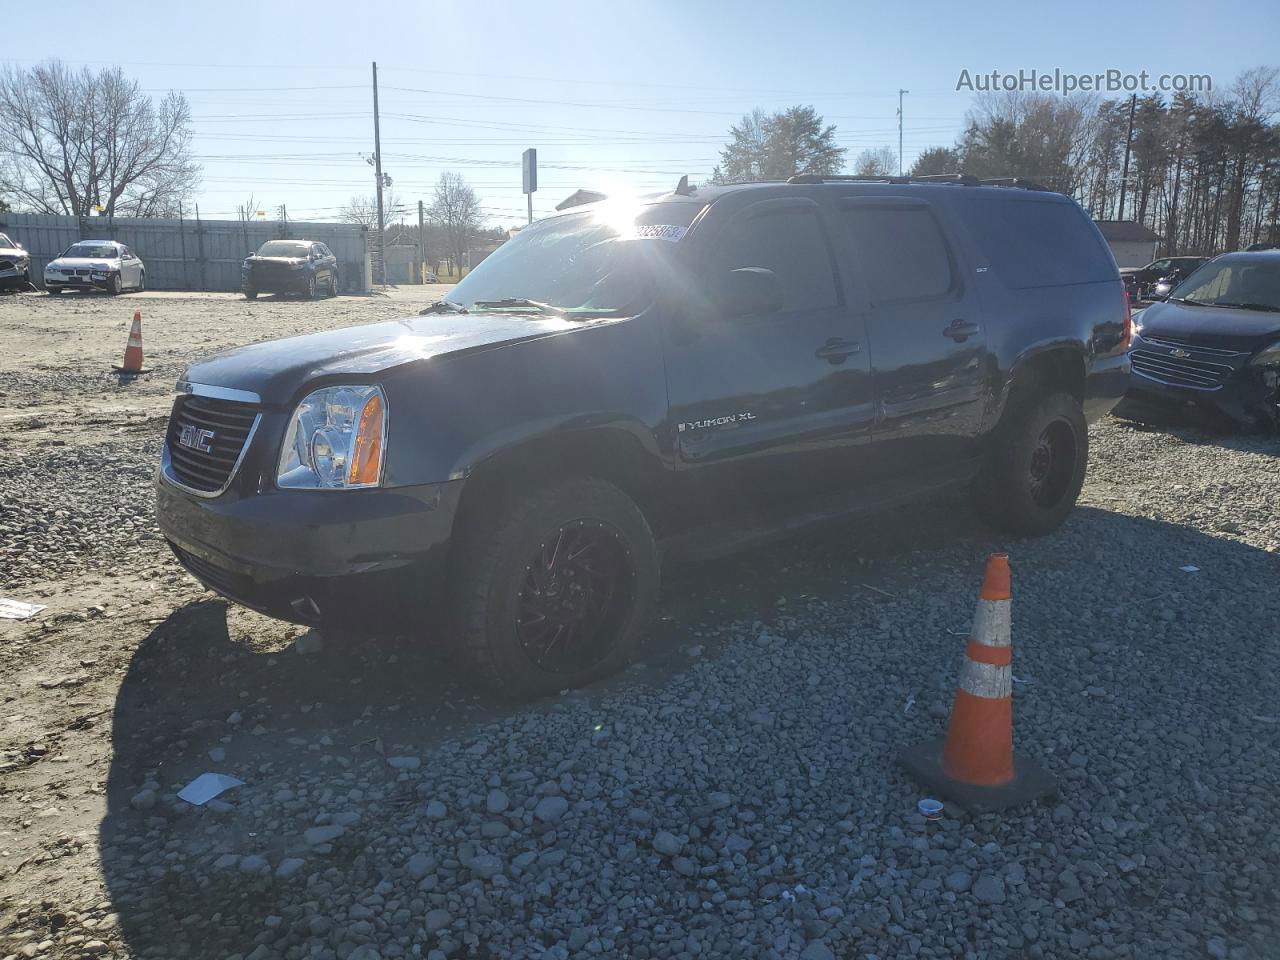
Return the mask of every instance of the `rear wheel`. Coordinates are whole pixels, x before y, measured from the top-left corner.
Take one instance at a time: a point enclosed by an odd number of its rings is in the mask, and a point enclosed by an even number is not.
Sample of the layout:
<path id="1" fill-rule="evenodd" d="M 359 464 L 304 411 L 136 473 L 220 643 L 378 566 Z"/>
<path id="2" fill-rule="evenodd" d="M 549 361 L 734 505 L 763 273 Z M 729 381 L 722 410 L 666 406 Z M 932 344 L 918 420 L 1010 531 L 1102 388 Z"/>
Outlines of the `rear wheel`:
<path id="1" fill-rule="evenodd" d="M 510 697 L 528 697 L 577 686 L 617 670 L 633 655 L 656 602 L 659 579 L 658 551 L 649 525 L 637 505 L 618 488 L 597 478 L 577 477 L 513 496 L 475 519 L 474 526 L 463 533 L 452 592 L 464 659 L 479 683 Z"/>
<path id="2" fill-rule="evenodd" d="M 974 504 L 983 517 L 996 528 L 1020 535 L 1044 535 L 1056 529 L 1073 509 L 1084 481 L 1088 456 L 1088 428 L 1079 402 L 1067 392 L 1055 392 L 1044 395 L 1015 395 L 1010 398 L 1005 418 L 993 438 L 991 453 L 974 485 Z"/>

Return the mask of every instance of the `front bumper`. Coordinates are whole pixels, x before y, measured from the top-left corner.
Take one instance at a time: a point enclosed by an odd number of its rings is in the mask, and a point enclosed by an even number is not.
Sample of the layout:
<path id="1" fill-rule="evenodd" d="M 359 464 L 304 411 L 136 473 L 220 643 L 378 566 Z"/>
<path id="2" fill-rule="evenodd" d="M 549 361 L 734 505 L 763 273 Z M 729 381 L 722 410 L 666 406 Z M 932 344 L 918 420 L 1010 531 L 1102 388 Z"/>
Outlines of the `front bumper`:
<path id="1" fill-rule="evenodd" d="M 109 272 L 97 275 L 76 275 L 50 274 L 46 273 L 44 279 L 46 288 L 52 286 L 64 289 L 91 289 L 106 290 L 110 288 L 111 278 L 116 274 Z"/>
<path id="2" fill-rule="evenodd" d="M 255 291 L 261 293 L 300 293 L 308 291 L 311 274 L 306 269 L 290 273 L 276 272 L 268 274 L 260 274 L 249 272 L 242 272 L 241 288 L 245 291 Z"/>
<path id="3" fill-rule="evenodd" d="M 270 490 L 240 493 L 234 487 L 218 497 L 199 497 L 177 486 L 161 467 L 155 480 L 159 527 L 184 566 L 205 585 L 232 600 L 275 617 L 301 623 L 384 628 L 395 627 L 429 614 L 440 602 L 449 542 L 462 481 L 395 488 L 344 491 Z"/>
<path id="4" fill-rule="evenodd" d="M 1250 427 L 1280 427 L 1280 369 L 1249 365 L 1250 352 L 1196 346 L 1192 344 L 1135 335 L 1132 350 L 1136 357 L 1126 393 L 1116 412 L 1121 415 L 1138 419 L 1161 414 L 1178 413 L 1209 422 L 1227 420 Z M 1178 363 L 1190 366 L 1200 383 L 1184 382 L 1190 377 L 1178 374 Z"/>

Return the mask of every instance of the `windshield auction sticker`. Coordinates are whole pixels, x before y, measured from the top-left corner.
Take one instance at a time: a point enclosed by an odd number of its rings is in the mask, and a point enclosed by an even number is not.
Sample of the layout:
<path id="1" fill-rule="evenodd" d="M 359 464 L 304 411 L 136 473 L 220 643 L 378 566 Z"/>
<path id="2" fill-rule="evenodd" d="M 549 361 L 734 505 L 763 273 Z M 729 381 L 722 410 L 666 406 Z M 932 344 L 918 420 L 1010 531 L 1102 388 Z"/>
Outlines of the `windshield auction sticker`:
<path id="1" fill-rule="evenodd" d="M 636 238 L 658 239 L 670 242 L 678 242 L 687 232 L 688 228 L 684 226 L 670 225 L 640 225 L 635 228 L 635 234 Z"/>

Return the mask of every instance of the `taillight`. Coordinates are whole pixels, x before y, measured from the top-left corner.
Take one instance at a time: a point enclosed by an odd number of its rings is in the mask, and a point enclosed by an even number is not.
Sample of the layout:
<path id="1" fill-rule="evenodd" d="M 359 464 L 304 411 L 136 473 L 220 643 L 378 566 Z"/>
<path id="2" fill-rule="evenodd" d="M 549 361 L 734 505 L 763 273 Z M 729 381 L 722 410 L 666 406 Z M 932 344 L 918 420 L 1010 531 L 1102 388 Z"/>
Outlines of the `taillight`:
<path id="1" fill-rule="evenodd" d="M 1122 297 L 1124 305 L 1124 315 L 1122 337 L 1120 346 L 1126 350 L 1129 348 L 1132 335 L 1132 315 L 1129 294 L 1122 284 Z"/>

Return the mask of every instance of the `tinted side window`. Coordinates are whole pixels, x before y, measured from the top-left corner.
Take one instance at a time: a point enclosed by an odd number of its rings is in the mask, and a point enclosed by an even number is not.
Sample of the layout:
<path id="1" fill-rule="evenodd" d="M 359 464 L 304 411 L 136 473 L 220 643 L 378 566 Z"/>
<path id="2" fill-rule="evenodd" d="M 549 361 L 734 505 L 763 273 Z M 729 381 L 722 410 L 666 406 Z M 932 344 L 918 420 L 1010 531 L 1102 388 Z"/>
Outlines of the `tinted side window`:
<path id="1" fill-rule="evenodd" d="M 915 207 L 883 207 L 851 205 L 844 210 L 844 219 L 850 232 L 858 267 L 873 303 L 942 296 L 951 290 L 953 283 L 951 260 L 945 240 L 935 219 L 927 209 Z"/>
<path id="2" fill-rule="evenodd" d="M 968 209 L 970 225 L 993 270 L 1007 286 L 1017 289 L 1106 281 L 1116 278 L 1115 266 L 1100 235 L 1081 209 L 1073 203 L 1002 198 L 989 202 L 970 205 Z"/>
<path id="3" fill-rule="evenodd" d="M 834 307 L 839 303 L 828 244 L 816 214 L 802 210 L 785 210 L 750 217 L 732 226 L 715 259 L 717 270 L 731 270 L 743 267 L 760 267 L 772 270 L 777 276 L 783 291 L 783 309 L 789 312 Z"/>

